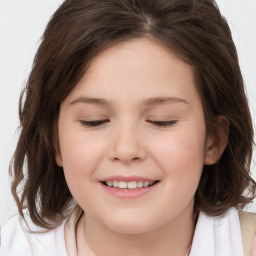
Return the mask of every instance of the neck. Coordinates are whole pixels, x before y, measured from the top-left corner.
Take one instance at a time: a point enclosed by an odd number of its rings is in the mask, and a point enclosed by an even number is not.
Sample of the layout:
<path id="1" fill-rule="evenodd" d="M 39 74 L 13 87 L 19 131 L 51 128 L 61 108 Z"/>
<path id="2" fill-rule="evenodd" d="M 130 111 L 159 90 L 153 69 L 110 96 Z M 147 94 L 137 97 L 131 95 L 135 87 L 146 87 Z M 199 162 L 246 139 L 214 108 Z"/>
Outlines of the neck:
<path id="1" fill-rule="evenodd" d="M 78 256 L 88 255 L 86 252 L 85 244 L 96 256 L 107 256 L 118 255 L 129 256 L 133 255 L 140 256 L 145 255 L 149 256 L 158 255 L 167 255 L 186 256 L 189 248 L 191 244 L 195 228 L 193 214 L 193 208 L 192 211 L 187 210 L 175 219 L 156 229 L 139 234 L 124 234 L 115 232 L 105 226 L 100 224 L 88 215 L 82 217 L 78 224 L 78 230 L 77 234 L 78 244 Z"/>

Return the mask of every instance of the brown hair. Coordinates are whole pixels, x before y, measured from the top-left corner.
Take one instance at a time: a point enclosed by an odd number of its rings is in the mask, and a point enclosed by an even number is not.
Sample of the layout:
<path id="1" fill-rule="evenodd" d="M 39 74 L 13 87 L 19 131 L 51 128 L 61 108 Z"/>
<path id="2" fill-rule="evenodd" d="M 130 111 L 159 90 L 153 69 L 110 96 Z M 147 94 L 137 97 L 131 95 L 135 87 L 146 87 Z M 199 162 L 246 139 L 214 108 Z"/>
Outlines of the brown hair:
<path id="1" fill-rule="evenodd" d="M 256 183 L 250 176 L 250 167 L 253 143 L 253 128 L 236 51 L 228 24 L 221 14 L 214 0 L 67 0 L 60 6 L 51 19 L 43 35 L 41 44 L 35 57 L 33 67 L 28 81 L 20 99 L 19 111 L 21 127 L 21 132 L 10 170 L 11 175 L 13 175 L 12 192 L 22 216 L 22 208 L 27 207 L 32 221 L 36 224 L 47 228 L 51 228 L 50 221 L 56 220 L 56 216 L 64 217 L 66 209 L 71 201 L 72 197 L 65 180 L 62 168 L 55 163 L 55 153 L 59 151 L 58 144 L 57 124 L 60 105 L 81 78 L 92 60 L 101 50 L 118 42 L 136 38 L 147 37 L 159 42 L 176 54 L 193 68 L 195 79 L 204 109 L 207 131 L 211 133 L 219 115 L 223 115 L 230 121 L 228 144 L 222 156 L 216 165 L 204 166 L 200 183 L 195 195 L 195 212 L 201 210 L 210 215 L 215 216 L 223 215 L 231 206 L 242 208 L 254 198 Z"/>

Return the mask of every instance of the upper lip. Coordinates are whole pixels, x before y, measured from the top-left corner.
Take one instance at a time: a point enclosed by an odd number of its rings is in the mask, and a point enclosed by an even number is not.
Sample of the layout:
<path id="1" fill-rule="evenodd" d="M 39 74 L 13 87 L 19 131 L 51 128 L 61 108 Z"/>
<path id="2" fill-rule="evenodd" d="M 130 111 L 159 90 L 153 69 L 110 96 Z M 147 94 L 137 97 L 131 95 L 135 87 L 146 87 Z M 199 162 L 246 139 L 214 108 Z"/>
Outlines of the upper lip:
<path id="1" fill-rule="evenodd" d="M 127 182 L 136 181 L 136 182 L 143 181 L 150 181 L 148 182 L 153 181 L 151 182 L 156 181 L 156 179 L 146 178 L 148 177 L 137 176 L 133 176 L 135 175 L 130 176 L 114 175 L 116 176 L 111 176 L 101 180 L 102 182 L 111 181 L 123 181 Z"/>

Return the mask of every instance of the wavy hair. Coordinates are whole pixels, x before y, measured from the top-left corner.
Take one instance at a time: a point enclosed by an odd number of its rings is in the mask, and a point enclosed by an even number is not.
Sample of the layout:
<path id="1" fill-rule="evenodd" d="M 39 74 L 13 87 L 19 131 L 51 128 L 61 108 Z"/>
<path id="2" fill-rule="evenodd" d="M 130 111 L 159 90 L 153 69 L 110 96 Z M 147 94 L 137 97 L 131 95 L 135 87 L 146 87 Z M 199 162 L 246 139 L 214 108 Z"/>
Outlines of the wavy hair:
<path id="1" fill-rule="evenodd" d="M 192 67 L 196 84 L 203 105 L 207 131 L 211 132 L 216 124 L 218 115 L 224 115 L 230 122 L 228 144 L 221 158 L 216 164 L 209 166 L 204 166 L 201 179 L 195 195 L 195 212 L 203 211 L 212 216 L 220 216 L 233 206 L 241 209 L 254 198 L 256 184 L 250 175 L 250 167 L 253 145 L 253 127 L 236 50 L 227 21 L 221 14 L 214 0 L 66 0 L 58 9 L 52 17 L 47 26 L 38 49 L 30 75 L 20 98 L 19 113 L 21 130 L 16 150 L 10 165 L 10 174 L 12 178 L 12 192 L 18 206 L 20 214 L 24 217 L 22 211 L 26 207 L 34 224 L 51 229 L 51 223 L 56 223 L 56 216 L 65 217 L 67 207 L 73 199 L 66 182 L 62 168 L 56 164 L 55 155 L 59 150 L 57 127 L 60 105 L 85 73 L 92 60 L 100 51 L 117 43 L 135 38 L 150 38 L 160 43 L 173 52 Z"/>

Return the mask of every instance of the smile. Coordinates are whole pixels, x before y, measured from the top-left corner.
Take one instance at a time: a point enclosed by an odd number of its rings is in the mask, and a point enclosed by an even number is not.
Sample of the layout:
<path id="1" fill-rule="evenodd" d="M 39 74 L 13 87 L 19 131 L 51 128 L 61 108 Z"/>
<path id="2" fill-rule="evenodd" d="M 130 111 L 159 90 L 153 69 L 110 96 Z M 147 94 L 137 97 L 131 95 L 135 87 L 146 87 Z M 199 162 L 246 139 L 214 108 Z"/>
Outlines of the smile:
<path id="1" fill-rule="evenodd" d="M 105 181 L 102 183 L 106 186 L 115 188 L 124 189 L 134 189 L 150 187 L 151 186 L 158 182 L 159 181 L 132 181 L 128 182 L 124 181 L 119 181 L 115 180 L 113 181 Z"/>
<path id="2" fill-rule="evenodd" d="M 128 200 L 135 199 L 150 193 L 151 191 L 155 191 L 158 186 L 161 180 L 157 180 L 145 177 L 133 175 L 134 176 L 128 176 L 117 175 L 109 177 L 108 177 L 103 180 L 99 181 L 103 189 L 109 194 L 119 199 L 123 199 Z"/>

